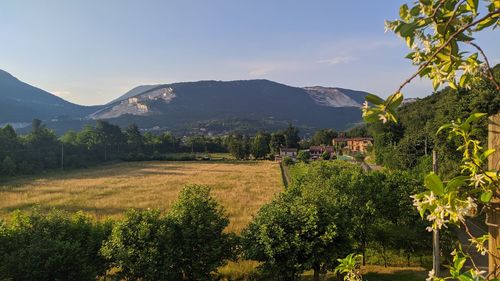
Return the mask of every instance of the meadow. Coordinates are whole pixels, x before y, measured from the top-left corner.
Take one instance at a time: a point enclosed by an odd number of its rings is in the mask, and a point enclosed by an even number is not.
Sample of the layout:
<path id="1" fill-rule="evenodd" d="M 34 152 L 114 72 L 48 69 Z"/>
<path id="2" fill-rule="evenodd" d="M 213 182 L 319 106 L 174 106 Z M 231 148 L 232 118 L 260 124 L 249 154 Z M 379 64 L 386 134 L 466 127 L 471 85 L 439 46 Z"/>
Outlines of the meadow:
<path id="1" fill-rule="evenodd" d="M 44 210 L 55 208 L 71 212 L 83 211 L 99 219 L 118 218 L 129 208 L 141 209 L 154 208 L 166 211 L 175 200 L 182 187 L 190 184 L 209 185 L 212 189 L 212 193 L 225 209 L 230 221 L 227 231 L 239 232 L 244 228 L 261 206 L 269 201 L 284 188 L 281 179 L 279 165 L 273 162 L 255 161 L 239 162 L 235 161 L 159 162 L 126 162 L 104 165 L 88 169 L 50 172 L 33 176 L 17 177 L 0 183 L 0 218 L 7 219 L 14 210 L 29 211 L 34 207 Z"/>
<path id="2" fill-rule="evenodd" d="M 110 218 L 120 218 L 126 210 L 131 208 L 138 209 L 156 208 L 162 211 L 167 211 L 183 186 L 191 184 L 209 185 L 214 196 L 224 208 L 230 220 L 230 224 L 227 230 L 238 233 L 247 225 L 262 205 L 270 201 L 278 193 L 284 190 L 280 168 L 277 163 L 266 161 L 221 161 L 190 161 L 176 162 L 162 161 L 140 162 L 123 162 L 104 165 L 87 169 L 60 171 L 53 171 L 41 174 L 4 179 L 0 183 L 0 218 L 8 221 L 14 211 L 28 212 L 34 208 L 49 210 L 55 208 L 70 212 L 83 211 L 99 220 Z M 420 268 L 384 268 L 380 266 L 367 266 L 365 269 L 367 280 L 418 280 L 426 274 Z M 229 280 L 268 280 L 256 271 L 257 262 L 245 260 L 231 263 L 219 269 L 219 278 Z M 313 280 L 310 272 L 304 274 L 303 280 Z M 328 274 L 325 280 L 335 280 L 335 276 Z"/>

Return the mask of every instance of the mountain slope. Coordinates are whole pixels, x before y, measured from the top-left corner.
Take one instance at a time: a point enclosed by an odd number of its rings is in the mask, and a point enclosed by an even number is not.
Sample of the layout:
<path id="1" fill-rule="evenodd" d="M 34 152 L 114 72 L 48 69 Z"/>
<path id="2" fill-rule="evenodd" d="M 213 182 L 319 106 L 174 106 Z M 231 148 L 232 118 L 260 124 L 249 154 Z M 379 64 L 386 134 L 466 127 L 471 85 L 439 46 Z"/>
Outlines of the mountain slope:
<path id="1" fill-rule="evenodd" d="M 126 99 L 109 104 L 104 108 L 90 116 L 94 119 L 109 119 L 116 123 L 123 124 L 134 122 L 143 128 L 149 128 L 158 127 L 162 129 L 174 130 L 187 127 L 203 129 L 211 124 L 217 124 L 226 126 L 226 132 L 231 130 L 227 124 L 235 122 L 241 125 L 242 119 L 250 122 L 259 121 L 264 129 L 266 126 L 285 125 L 291 122 L 296 125 L 308 128 L 332 128 L 343 129 L 361 121 L 360 104 L 357 95 L 353 98 L 336 88 L 311 88 L 305 89 L 289 86 L 266 80 L 242 80 L 240 81 L 205 81 L 178 83 L 159 85 L 134 96 L 128 95 Z M 326 103 L 321 100 L 323 95 L 336 102 Z M 352 91 L 356 94 L 361 92 Z"/>
<path id="2" fill-rule="evenodd" d="M 159 86 L 157 85 L 140 85 L 130 90 L 121 96 L 115 99 L 108 103 L 108 105 L 117 102 L 121 101 L 140 94 L 150 90 L 153 88 Z"/>
<path id="3" fill-rule="evenodd" d="M 83 117 L 99 108 L 92 106 L 82 106 L 68 102 L 63 99 L 58 97 L 38 88 L 32 86 L 19 80 L 7 72 L 0 70 L 0 123 L 7 122 L 30 122 L 33 118 L 44 119 L 50 119 L 63 117 L 68 118 L 74 118 Z"/>

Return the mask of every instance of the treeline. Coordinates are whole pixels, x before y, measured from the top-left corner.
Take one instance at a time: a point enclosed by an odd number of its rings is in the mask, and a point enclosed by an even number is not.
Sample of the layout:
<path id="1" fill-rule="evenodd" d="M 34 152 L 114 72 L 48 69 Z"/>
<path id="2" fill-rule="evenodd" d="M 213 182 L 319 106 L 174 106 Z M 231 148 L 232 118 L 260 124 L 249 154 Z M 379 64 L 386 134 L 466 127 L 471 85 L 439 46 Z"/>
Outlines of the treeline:
<path id="1" fill-rule="evenodd" d="M 291 167 L 292 183 L 285 191 L 263 207 L 239 236 L 225 231 L 229 221 L 222 207 L 211 197 L 209 188 L 201 186 L 188 186 L 182 190 L 177 201 L 166 215 L 154 210 L 129 210 L 121 220 L 96 222 L 80 212 L 71 218 L 55 210 L 47 215 L 36 211 L 28 215 L 17 213 L 9 223 L 0 223 L 0 280 L 94 280 L 98 277 L 111 277 L 115 280 L 211 280 L 216 279 L 216 269 L 230 260 L 249 259 L 261 262 L 259 275 L 270 276 L 272 280 L 296 280 L 301 273 L 308 270 L 315 271 L 315 280 L 319 280 L 319 275 L 333 269 L 337 264 L 337 259 L 353 251 L 366 254 L 366 249 L 375 249 L 388 265 L 388 251 L 394 251 L 406 257 L 408 264 L 418 263 L 418 257 L 429 255 L 431 234 L 425 230 L 425 223 L 412 208 L 410 195 L 421 190 L 421 183 L 405 172 L 365 172 L 359 166 L 340 161 L 320 161 L 308 164 L 298 164 Z"/>
<path id="2" fill-rule="evenodd" d="M 441 176 L 448 178 L 459 173 L 462 154 L 455 149 L 461 145 L 455 140 L 449 140 L 445 134 L 436 134 L 439 126 L 449 123 L 459 118 L 465 119 L 472 113 L 482 112 L 492 116 L 500 111 L 500 96 L 494 86 L 489 81 L 482 81 L 472 86 L 471 90 L 461 89 L 457 91 L 446 88 L 420 100 L 400 107 L 398 111 L 398 124 L 370 124 L 368 129 L 374 137 L 375 157 L 378 164 L 394 169 L 410 169 L 421 175 L 431 170 L 432 156 L 432 149 L 437 151 Z M 487 145 L 487 121 L 485 117 L 478 126 L 475 134 L 483 145 Z M 496 77 L 500 80 L 500 65 L 496 65 L 494 72 Z"/>
<path id="3" fill-rule="evenodd" d="M 35 119 L 32 124 L 32 129 L 30 133 L 25 135 L 17 135 L 15 131 L 10 125 L 0 128 L 0 175 L 30 174 L 45 170 L 64 167 L 69 168 L 79 168 L 104 162 L 114 160 L 138 161 L 145 160 L 194 160 L 193 153 L 200 152 L 210 153 L 227 152 L 227 146 L 223 137 L 192 136 L 181 138 L 174 136 L 168 132 L 157 135 L 147 132 L 143 134 L 134 123 L 124 130 L 118 126 L 98 119 L 95 126 L 86 126 L 80 132 L 70 131 L 58 138 L 54 132 L 44 126 L 40 120 Z"/>
<path id="4" fill-rule="evenodd" d="M 177 137 L 168 132 L 157 134 L 149 132 L 142 133 L 134 123 L 123 130 L 118 126 L 102 120 L 97 120 L 95 126 L 88 125 L 78 132 L 70 130 L 58 138 L 52 130 L 45 127 L 40 120 L 34 119 L 31 132 L 25 135 L 18 135 L 11 125 L 0 128 L 0 175 L 12 176 L 19 174 L 30 174 L 50 169 L 61 168 L 81 168 L 113 160 L 135 161 L 156 160 L 196 160 L 194 153 L 225 153 L 230 152 L 237 160 L 248 159 L 272 159 L 272 155 L 279 154 L 279 147 L 302 148 L 307 148 L 311 145 L 330 145 L 333 137 L 337 136 L 336 132 L 330 129 L 318 130 L 311 139 L 301 139 L 297 128 L 290 125 L 284 130 L 273 133 L 260 132 L 253 136 L 246 136 L 239 134 L 234 134 L 227 136 L 197 136 Z"/>

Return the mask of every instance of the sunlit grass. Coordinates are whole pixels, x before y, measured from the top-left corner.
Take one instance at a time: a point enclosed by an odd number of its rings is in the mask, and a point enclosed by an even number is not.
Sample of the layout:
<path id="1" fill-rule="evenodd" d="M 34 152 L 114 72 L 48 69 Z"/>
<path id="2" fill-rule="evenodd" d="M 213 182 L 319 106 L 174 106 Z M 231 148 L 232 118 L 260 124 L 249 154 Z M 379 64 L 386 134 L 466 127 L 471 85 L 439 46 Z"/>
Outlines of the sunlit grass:
<path id="1" fill-rule="evenodd" d="M 230 219 L 229 231 L 239 232 L 245 227 L 261 206 L 272 199 L 275 194 L 283 190 L 278 163 L 262 161 L 246 162 L 158 162 L 130 162 L 106 165 L 89 169 L 64 172 L 54 172 L 42 175 L 20 177 L 0 184 L 0 217 L 8 218 L 10 213 L 15 210 L 27 211 L 36 206 L 43 210 L 57 208 L 72 212 L 82 210 L 99 219 L 120 217 L 129 208 L 141 209 L 154 208 L 166 211 L 177 197 L 181 188 L 188 184 L 200 184 L 210 186 L 215 197 L 225 209 Z"/>

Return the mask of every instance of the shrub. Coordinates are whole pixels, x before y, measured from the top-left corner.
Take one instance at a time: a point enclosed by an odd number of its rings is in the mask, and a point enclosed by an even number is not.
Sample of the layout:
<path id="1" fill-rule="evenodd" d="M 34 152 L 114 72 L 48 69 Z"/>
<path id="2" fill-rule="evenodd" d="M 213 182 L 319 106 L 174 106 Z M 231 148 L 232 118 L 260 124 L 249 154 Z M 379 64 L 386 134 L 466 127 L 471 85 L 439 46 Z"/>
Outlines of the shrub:
<path id="1" fill-rule="evenodd" d="M 321 154 L 321 158 L 324 160 L 330 160 L 331 156 L 329 152 L 325 151 Z"/>
<path id="2" fill-rule="evenodd" d="M 99 248 L 109 233 L 109 224 L 101 224 L 95 223 L 88 217 L 80 213 L 70 217 L 63 213 L 54 211 L 45 216 L 34 210 L 31 214 L 27 215 L 16 213 L 11 224 L 0 226 L 0 272 L 0 276 L 6 280 L 94 280 L 106 271 L 106 263 L 98 254 Z"/>
<path id="3" fill-rule="evenodd" d="M 310 158 L 310 154 L 309 151 L 302 150 L 298 152 L 297 156 L 297 160 L 298 160 L 302 162 L 306 163 L 308 162 Z"/>
<path id="4" fill-rule="evenodd" d="M 294 162 L 292 158 L 287 156 L 283 158 L 283 161 L 282 161 L 285 166 L 289 166 L 294 164 Z"/>

